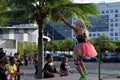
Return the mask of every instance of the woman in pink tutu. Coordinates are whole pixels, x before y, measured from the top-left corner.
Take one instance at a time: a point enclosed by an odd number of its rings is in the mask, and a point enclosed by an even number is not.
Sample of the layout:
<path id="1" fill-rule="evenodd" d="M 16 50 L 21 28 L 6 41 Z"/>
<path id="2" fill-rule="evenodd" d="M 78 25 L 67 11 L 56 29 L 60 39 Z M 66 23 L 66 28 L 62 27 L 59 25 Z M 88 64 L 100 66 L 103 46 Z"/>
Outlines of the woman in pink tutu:
<path id="1" fill-rule="evenodd" d="M 65 24 L 69 27 L 74 30 L 75 36 L 76 34 L 77 44 L 75 46 L 73 51 L 74 63 L 76 66 L 76 68 L 80 74 L 81 75 L 80 80 L 87 80 L 87 79 L 85 75 L 86 73 L 87 75 L 87 69 L 86 71 L 85 66 L 82 60 L 83 58 L 87 56 L 90 57 L 94 57 L 98 54 L 97 53 L 93 45 L 88 41 L 89 37 L 88 30 L 87 30 L 85 25 L 83 21 L 79 19 L 76 21 L 75 26 L 72 25 L 65 19 L 63 14 L 62 13 L 58 13 L 58 15 Z"/>

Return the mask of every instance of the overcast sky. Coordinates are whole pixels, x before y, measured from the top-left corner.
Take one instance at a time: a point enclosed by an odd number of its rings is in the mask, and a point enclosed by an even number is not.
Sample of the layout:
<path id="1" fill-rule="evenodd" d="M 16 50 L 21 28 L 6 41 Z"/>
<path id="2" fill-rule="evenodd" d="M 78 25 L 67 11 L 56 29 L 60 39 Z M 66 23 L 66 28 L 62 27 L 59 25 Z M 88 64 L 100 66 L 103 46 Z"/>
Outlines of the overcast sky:
<path id="1" fill-rule="evenodd" d="M 104 2 L 108 2 L 106 3 L 111 2 L 120 2 L 120 0 L 74 0 L 74 2 L 79 3 L 79 2 L 90 3 L 95 3 Z"/>

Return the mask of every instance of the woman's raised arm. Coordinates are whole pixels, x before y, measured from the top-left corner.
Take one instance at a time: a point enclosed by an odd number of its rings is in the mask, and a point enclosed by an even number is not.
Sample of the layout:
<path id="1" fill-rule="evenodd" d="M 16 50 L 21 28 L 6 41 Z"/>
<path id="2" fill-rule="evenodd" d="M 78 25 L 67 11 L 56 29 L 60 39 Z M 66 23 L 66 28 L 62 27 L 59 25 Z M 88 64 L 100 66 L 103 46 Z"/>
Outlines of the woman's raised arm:
<path id="1" fill-rule="evenodd" d="M 58 13 L 58 15 L 65 24 L 69 27 L 74 30 L 77 30 L 75 29 L 77 28 L 72 25 L 65 19 L 63 14 L 62 13 Z"/>

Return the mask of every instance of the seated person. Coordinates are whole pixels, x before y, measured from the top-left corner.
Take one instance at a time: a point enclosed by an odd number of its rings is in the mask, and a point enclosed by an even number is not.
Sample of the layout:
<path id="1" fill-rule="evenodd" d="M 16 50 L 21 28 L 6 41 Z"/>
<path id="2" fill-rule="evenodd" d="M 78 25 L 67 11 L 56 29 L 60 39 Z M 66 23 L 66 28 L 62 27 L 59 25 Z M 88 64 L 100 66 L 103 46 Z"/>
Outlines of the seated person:
<path id="1" fill-rule="evenodd" d="M 60 71 L 65 74 L 60 76 L 66 76 L 71 73 L 73 73 L 73 71 L 70 71 L 70 66 L 68 64 L 68 58 L 67 57 L 63 57 L 62 62 L 60 66 Z"/>
<path id="2" fill-rule="evenodd" d="M 43 70 L 44 74 L 44 78 L 51 78 L 55 77 L 56 72 L 57 73 L 62 75 L 62 73 L 58 72 L 56 69 L 55 65 L 53 61 L 53 56 L 49 54 L 48 54 L 46 58 L 47 61 L 45 65 L 44 66 Z"/>

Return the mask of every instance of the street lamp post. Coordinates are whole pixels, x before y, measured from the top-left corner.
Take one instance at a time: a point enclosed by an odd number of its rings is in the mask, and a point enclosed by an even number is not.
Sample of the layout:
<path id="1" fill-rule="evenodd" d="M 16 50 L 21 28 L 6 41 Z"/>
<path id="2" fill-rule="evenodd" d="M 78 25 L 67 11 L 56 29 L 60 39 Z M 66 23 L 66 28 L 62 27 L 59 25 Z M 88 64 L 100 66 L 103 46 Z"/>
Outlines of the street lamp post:
<path id="1" fill-rule="evenodd" d="M 101 48 L 101 38 L 99 38 L 99 46 L 98 59 L 98 80 L 101 80 L 101 70 L 100 72 L 101 68 L 101 52 L 100 54 Z"/>

